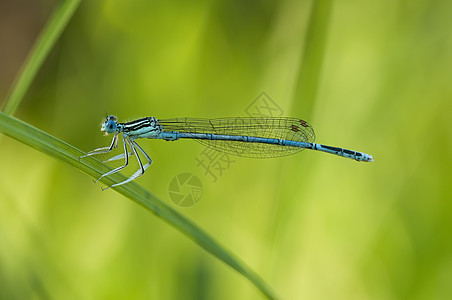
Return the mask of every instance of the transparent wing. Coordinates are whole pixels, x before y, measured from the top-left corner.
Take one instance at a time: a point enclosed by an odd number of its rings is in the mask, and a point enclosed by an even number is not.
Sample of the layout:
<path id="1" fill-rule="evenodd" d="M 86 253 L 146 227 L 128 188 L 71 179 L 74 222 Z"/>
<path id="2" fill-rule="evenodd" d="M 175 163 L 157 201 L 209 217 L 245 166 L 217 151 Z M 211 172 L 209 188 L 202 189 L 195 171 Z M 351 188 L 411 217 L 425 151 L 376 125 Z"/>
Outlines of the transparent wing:
<path id="1" fill-rule="evenodd" d="M 173 131 L 189 133 L 203 133 L 223 135 L 246 136 L 280 139 L 304 142 L 312 142 L 316 139 L 312 126 L 303 120 L 295 118 L 257 118 L 235 117 L 231 118 L 201 119 L 202 118 L 179 118 L 160 120 L 158 121 L 162 126 L 164 131 Z M 296 153 L 304 149 L 299 147 L 275 145 L 260 143 L 255 143 L 220 140 L 205 140 L 197 139 L 198 142 L 211 148 L 226 153 L 239 156 L 257 158 L 267 158 L 284 156 Z"/>

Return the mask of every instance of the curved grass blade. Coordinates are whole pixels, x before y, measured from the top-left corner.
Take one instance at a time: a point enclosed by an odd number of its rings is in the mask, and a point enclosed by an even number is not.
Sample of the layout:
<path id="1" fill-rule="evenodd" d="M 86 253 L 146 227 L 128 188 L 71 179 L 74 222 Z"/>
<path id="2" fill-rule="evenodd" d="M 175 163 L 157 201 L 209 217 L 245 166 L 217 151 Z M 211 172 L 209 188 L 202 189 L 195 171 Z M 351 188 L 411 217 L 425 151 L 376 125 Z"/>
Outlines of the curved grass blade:
<path id="1" fill-rule="evenodd" d="M 134 201 L 161 218 L 184 234 L 210 253 L 230 266 L 241 274 L 260 290 L 267 298 L 274 299 L 275 295 L 267 284 L 253 271 L 212 238 L 207 233 L 159 199 L 154 195 L 132 181 L 131 183 L 112 188 L 129 199 Z M 75 167 L 95 178 L 109 170 L 107 166 L 95 159 L 90 157 L 82 160 L 77 159 L 84 153 L 71 145 L 64 142 L 22 121 L 8 115 L 4 113 L 0 112 L 0 131 L 9 136 L 39 151 Z M 124 180 L 124 176 L 120 174 L 116 174 L 108 178 L 102 178 L 101 181 L 108 185 L 110 185 L 120 180 Z"/>
<path id="2" fill-rule="evenodd" d="M 19 73 L 8 96 L 7 96 L 3 111 L 8 114 L 13 114 L 29 88 L 38 71 L 45 60 L 66 26 L 76 10 L 81 0 L 66 0 L 57 6 L 34 44 Z"/>

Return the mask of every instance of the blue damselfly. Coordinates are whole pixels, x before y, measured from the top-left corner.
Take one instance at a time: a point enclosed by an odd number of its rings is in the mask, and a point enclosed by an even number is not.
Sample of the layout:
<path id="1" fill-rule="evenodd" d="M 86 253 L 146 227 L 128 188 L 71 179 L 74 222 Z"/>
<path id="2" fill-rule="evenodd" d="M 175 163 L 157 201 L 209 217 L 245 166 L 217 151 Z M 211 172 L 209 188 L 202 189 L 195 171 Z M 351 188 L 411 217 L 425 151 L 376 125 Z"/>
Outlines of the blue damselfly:
<path id="1" fill-rule="evenodd" d="M 219 151 L 238 156 L 257 158 L 269 158 L 290 155 L 305 149 L 316 150 L 365 162 L 373 162 L 372 155 L 356 151 L 314 143 L 315 135 L 312 126 L 305 121 L 297 118 L 277 117 L 250 118 L 243 117 L 206 119 L 198 118 L 179 118 L 160 120 L 153 117 L 148 117 L 125 123 L 118 123 L 116 116 L 108 116 L 100 129 L 107 134 L 114 134 L 110 147 L 102 147 L 89 152 L 80 158 L 109 152 L 118 146 L 119 134 L 122 133 L 124 152 L 105 161 L 107 162 L 124 158 L 126 162 L 121 166 L 101 175 L 95 182 L 106 176 L 119 172 L 127 166 L 131 155 L 135 155 L 140 166 L 138 170 L 126 180 L 112 185 L 105 189 L 127 183 L 142 175 L 152 162 L 148 154 L 136 143 L 137 138 L 162 139 L 168 141 L 173 141 L 181 139 L 193 139 L 207 146 Z M 138 152 L 143 154 L 147 161 L 144 166 Z"/>

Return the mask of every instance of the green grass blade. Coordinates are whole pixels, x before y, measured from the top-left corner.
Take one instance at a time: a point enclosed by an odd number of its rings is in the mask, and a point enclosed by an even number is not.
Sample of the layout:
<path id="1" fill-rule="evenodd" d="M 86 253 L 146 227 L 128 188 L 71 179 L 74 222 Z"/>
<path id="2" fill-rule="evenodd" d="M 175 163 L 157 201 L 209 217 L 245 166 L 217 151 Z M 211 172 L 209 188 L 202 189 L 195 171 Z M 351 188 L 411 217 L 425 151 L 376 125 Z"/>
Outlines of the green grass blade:
<path id="1" fill-rule="evenodd" d="M 68 23 L 78 6 L 81 0 L 66 0 L 58 5 L 34 44 L 17 77 L 6 99 L 3 111 L 8 114 L 13 114 L 19 105 L 25 94 L 29 88 L 38 71 Z"/>
<path id="2" fill-rule="evenodd" d="M 328 27 L 332 9 L 333 0 L 312 1 L 311 12 L 304 43 L 304 47 L 302 47 L 301 52 L 300 67 L 298 71 L 298 76 L 295 88 L 293 104 L 291 110 L 294 114 L 298 113 L 302 114 L 306 118 L 310 118 L 317 93 L 321 76 L 322 67 L 328 34 Z"/>
<path id="3" fill-rule="evenodd" d="M 136 202 L 164 220 L 187 236 L 213 255 L 227 264 L 240 273 L 259 289 L 266 296 L 271 299 L 276 298 L 269 286 L 253 271 L 223 247 L 205 232 L 155 196 L 132 181 L 131 183 L 113 188 L 115 190 L 126 197 Z M 8 115 L 0 111 L 0 131 L 9 136 L 52 157 L 71 165 L 96 178 L 109 169 L 106 165 L 93 158 L 89 157 L 82 160 L 78 159 L 84 152 L 22 121 Z M 106 184 L 110 185 L 126 178 L 122 174 L 115 175 L 100 180 Z"/>

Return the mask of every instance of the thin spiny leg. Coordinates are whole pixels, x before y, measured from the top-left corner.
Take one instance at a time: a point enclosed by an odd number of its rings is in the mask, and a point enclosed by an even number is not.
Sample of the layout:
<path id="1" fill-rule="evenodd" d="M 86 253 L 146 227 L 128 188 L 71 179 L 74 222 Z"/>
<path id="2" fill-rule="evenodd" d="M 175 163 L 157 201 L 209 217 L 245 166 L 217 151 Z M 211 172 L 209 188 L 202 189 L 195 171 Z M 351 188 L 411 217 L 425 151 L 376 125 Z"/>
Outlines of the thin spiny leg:
<path id="1" fill-rule="evenodd" d="M 118 140 L 117 139 L 118 133 L 116 133 L 113 138 L 112 141 L 111 145 L 108 147 L 104 147 L 98 148 L 88 152 L 87 154 L 80 157 L 79 158 L 79 159 L 90 156 L 105 153 L 107 153 L 111 151 L 115 148 L 116 148 L 118 144 Z"/>
<path id="2" fill-rule="evenodd" d="M 124 155 L 125 157 L 125 164 L 108 172 L 103 174 L 95 181 L 93 182 L 97 182 L 102 178 L 106 176 L 111 175 L 125 168 L 128 164 L 128 156 L 129 158 L 127 147 L 126 139 L 123 134 Z"/>
<path id="3" fill-rule="evenodd" d="M 143 149 L 134 141 L 126 140 L 128 143 L 134 154 L 137 158 L 140 168 L 132 175 L 127 179 L 126 180 L 112 185 L 102 190 L 110 189 L 109 188 L 117 186 L 122 185 L 129 182 L 134 180 L 140 176 L 144 174 L 145 170 L 151 165 L 152 161 L 151 159 Z M 139 151 L 143 153 L 148 161 L 148 162 L 144 167 L 139 156 L 136 150 L 135 146 L 138 147 Z"/>
<path id="4" fill-rule="evenodd" d="M 125 154 L 123 153 L 118 155 L 117 155 L 108 159 L 103 161 L 104 163 L 116 160 L 119 160 L 125 157 Z M 129 157 L 135 154 L 133 152 L 129 152 L 128 155 Z"/>
<path id="5" fill-rule="evenodd" d="M 152 160 L 146 152 L 134 141 L 133 142 L 133 143 L 144 155 L 148 161 L 148 164 L 146 165 L 150 165 L 152 162 Z"/>
<path id="6" fill-rule="evenodd" d="M 138 159 L 140 167 L 133 175 L 129 177 L 129 180 L 133 180 L 144 174 L 146 169 L 151 165 L 152 161 L 150 157 L 147 154 L 135 141 L 131 141 L 134 151 L 135 149 L 135 154 Z M 138 154 L 136 151 L 135 146 L 137 147 L 140 152 L 144 154 L 144 155 L 148 161 L 149 162 L 144 165 L 144 167 L 140 159 Z"/>

